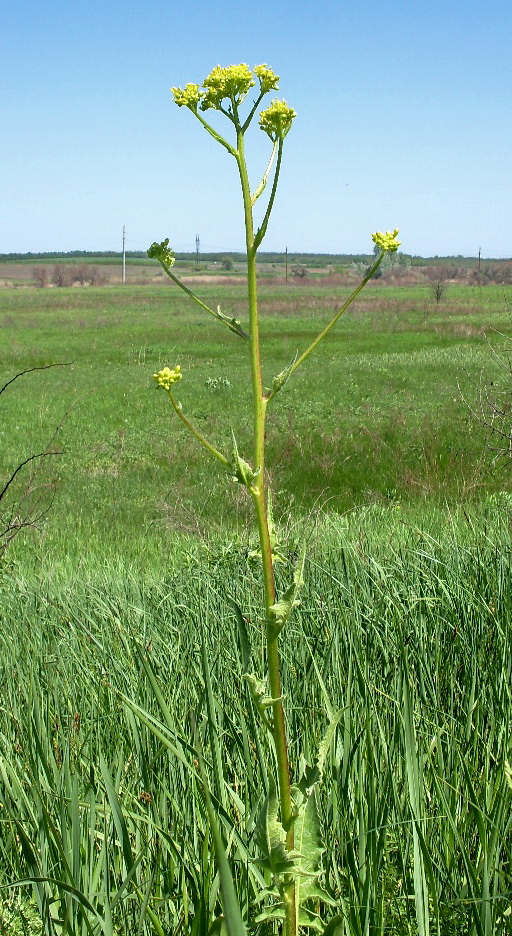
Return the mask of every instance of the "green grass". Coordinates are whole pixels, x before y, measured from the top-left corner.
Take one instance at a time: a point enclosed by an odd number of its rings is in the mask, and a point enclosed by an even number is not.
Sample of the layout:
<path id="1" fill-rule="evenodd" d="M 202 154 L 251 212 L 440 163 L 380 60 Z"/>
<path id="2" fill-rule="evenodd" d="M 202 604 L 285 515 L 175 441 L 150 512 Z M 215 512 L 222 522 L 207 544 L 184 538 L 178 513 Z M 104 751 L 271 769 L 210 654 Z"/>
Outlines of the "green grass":
<path id="1" fill-rule="evenodd" d="M 267 782 L 268 743 L 260 736 L 242 675 L 247 667 L 260 671 L 259 572 L 248 563 L 242 541 L 191 549 L 165 576 L 139 576 L 128 566 L 92 566 L 29 578 L 13 570 L 2 579 L 1 658 L 3 697 L 0 713 L 2 790 L 0 849 L 3 879 L 52 878 L 21 889 L 39 903 L 41 916 L 64 920 L 64 934 L 88 933 L 97 912 L 115 934 L 206 934 L 220 912 L 219 887 L 204 802 L 195 766 L 190 715 L 194 715 L 244 917 L 255 917 L 254 904 L 264 880 L 255 862 L 255 826 Z M 326 514 L 310 543 L 305 587 L 286 642 L 284 676 L 294 772 L 300 750 L 311 763 L 330 708 L 344 710 L 318 799 L 328 885 L 343 920 L 342 934 L 418 933 L 414 894 L 424 891 L 431 932 L 484 936 L 509 933 L 511 791 L 507 786 L 503 764 L 511 755 L 510 629 L 512 593 L 509 511 L 495 513 L 463 534 L 458 519 L 435 536 L 403 523 L 400 511 L 374 507 L 338 520 Z M 242 632 L 238 631 L 229 594 L 240 603 L 253 649 L 250 662 Z M 133 712 L 137 706 L 159 721 L 159 738 Z M 169 709 L 165 720 L 151 685 L 152 672 Z M 212 719 L 222 755 L 218 773 L 210 728 Z M 201 626 L 206 636 L 208 671 L 201 664 Z M 214 688 L 214 710 L 208 709 L 206 671 Z M 71 897 L 71 888 L 88 900 L 92 910 Z M 275 931 L 267 925 L 250 931 L 267 935 Z M 289 573 L 283 568 L 278 579 L 281 589 Z M 292 530 L 286 545 L 295 550 Z"/>
<path id="2" fill-rule="evenodd" d="M 247 352 L 242 341 L 201 317 L 174 288 L 106 288 L 0 291 L 1 372 L 6 380 L 22 369 L 54 363 L 73 362 L 72 366 L 35 372 L 14 383 L 1 397 L 0 470 L 5 477 L 25 455 L 42 450 L 58 425 L 65 420 L 57 440 L 64 454 L 50 464 L 59 477 L 58 494 L 45 526 L 45 547 L 54 555 L 81 554 L 84 540 L 90 549 L 117 551 L 125 555 L 158 548 L 158 538 L 228 524 L 237 529 L 238 491 L 223 476 L 172 416 L 164 395 L 155 392 L 151 374 L 164 365 L 180 363 L 185 376 L 178 393 L 186 412 L 217 445 L 229 450 L 231 426 L 243 451 L 248 442 L 247 405 L 249 390 Z M 276 399 L 269 417 L 268 446 L 278 510 L 286 511 L 291 504 L 307 512 L 319 498 L 339 513 L 363 503 L 469 502 L 495 490 L 509 489 L 509 476 L 492 471 L 484 435 L 461 396 L 475 404 L 482 375 L 487 383 L 499 377 L 499 367 L 483 335 L 489 326 L 502 331 L 510 326 L 510 313 L 502 288 L 454 288 L 446 302 L 435 308 L 426 289 L 375 287 L 369 291 L 299 374 Z M 325 321 L 340 297 L 332 287 L 262 288 L 263 349 L 268 383 L 313 337 L 320 322 Z M 207 300 L 244 319 L 244 301 L 242 287 L 208 287 L 204 290 Z M 227 377 L 233 386 L 213 391 L 205 385 L 209 377 Z"/>
<path id="3" fill-rule="evenodd" d="M 30 880 L 0 892 L 0 933 L 35 935 L 42 919 L 46 936 L 204 936 L 222 933 L 220 883 L 195 745 L 199 743 L 242 914 L 251 921 L 268 875 L 256 864 L 256 827 L 273 755 L 260 727 L 242 673 L 262 673 L 261 582 L 243 498 L 185 434 L 150 377 L 155 370 L 180 363 L 185 374 L 178 393 L 186 412 L 218 446 L 227 446 L 232 425 L 243 455 L 248 444 L 246 348 L 239 339 L 198 316 L 173 288 L 0 290 L 1 385 L 20 370 L 73 361 L 72 365 L 27 373 L 0 396 L 0 476 L 5 478 L 26 455 L 42 451 L 58 424 L 62 455 L 49 460 L 34 481 L 33 499 L 56 474 L 55 498 L 41 529 L 18 536 L 0 568 L 0 886 Z M 308 540 L 305 583 L 285 641 L 283 675 L 293 771 L 298 777 L 302 756 L 312 764 L 331 710 L 343 709 L 318 798 L 328 888 L 336 907 L 318 909 L 342 918 L 334 936 L 411 936 L 429 931 L 440 936 L 504 936 L 511 932 L 511 798 L 504 765 L 511 757 L 512 499 L 509 464 L 493 470 L 485 434 L 460 396 L 477 402 L 480 382 L 500 381 L 501 370 L 484 337 L 486 329 L 510 330 L 510 306 L 502 288 L 452 288 L 438 308 L 425 288 L 372 287 L 320 350 L 275 399 L 269 423 L 269 453 L 280 538 L 290 563 L 278 566 L 279 594 L 287 587 L 304 534 Z M 311 339 L 340 298 L 333 286 L 266 287 L 260 292 L 267 382 Z M 244 319 L 243 289 L 213 285 L 204 289 L 210 301 Z M 9 491 L 13 508 L 28 480 L 27 473 Z M 251 926 L 250 936 L 273 936 L 274 924 Z M 207 388 L 208 377 L 228 377 L 232 387 Z"/>

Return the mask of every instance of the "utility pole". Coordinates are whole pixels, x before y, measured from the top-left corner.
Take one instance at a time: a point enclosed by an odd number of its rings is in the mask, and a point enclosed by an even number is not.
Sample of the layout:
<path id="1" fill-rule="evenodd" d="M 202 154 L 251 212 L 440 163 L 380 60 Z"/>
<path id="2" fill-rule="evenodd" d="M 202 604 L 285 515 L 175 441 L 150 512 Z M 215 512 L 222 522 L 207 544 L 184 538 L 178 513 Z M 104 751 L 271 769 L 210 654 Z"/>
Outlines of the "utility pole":
<path id="1" fill-rule="evenodd" d="M 123 230 L 122 253 L 122 283 L 125 284 L 126 280 L 126 255 L 125 248 L 126 232 L 124 224 L 123 226 Z"/>
<path id="2" fill-rule="evenodd" d="M 286 246 L 285 251 L 285 281 L 287 284 L 288 280 L 288 249 Z"/>
<path id="3" fill-rule="evenodd" d="M 196 244 L 196 270 L 200 270 L 200 239 L 198 234 L 196 234 L 195 242 Z"/>

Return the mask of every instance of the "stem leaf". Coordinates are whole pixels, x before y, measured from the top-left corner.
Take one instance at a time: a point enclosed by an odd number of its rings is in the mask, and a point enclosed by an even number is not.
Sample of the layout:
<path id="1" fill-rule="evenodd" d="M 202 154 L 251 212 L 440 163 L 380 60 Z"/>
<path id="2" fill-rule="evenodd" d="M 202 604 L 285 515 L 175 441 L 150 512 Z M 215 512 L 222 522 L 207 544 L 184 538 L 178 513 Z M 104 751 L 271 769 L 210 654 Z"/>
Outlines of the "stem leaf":
<path id="1" fill-rule="evenodd" d="M 303 583 L 303 572 L 306 554 L 304 545 L 297 567 L 294 574 L 292 583 L 286 590 L 282 597 L 268 609 L 267 622 L 267 627 L 272 635 L 278 635 L 285 625 L 294 607 L 298 605 L 297 595 L 300 588 Z"/>
<path id="2" fill-rule="evenodd" d="M 253 469 L 239 454 L 235 437 L 232 432 L 233 443 L 232 458 L 230 465 L 231 476 L 250 491 L 254 493 L 254 483 L 257 479 L 260 473 L 260 468 Z"/>
<path id="3" fill-rule="evenodd" d="M 289 364 L 284 368 L 285 369 L 273 378 L 272 388 L 266 391 L 267 393 L 267 402 L 275 396 L 287 381 L 293 372 L 298 355 L 297 351 Z"/>

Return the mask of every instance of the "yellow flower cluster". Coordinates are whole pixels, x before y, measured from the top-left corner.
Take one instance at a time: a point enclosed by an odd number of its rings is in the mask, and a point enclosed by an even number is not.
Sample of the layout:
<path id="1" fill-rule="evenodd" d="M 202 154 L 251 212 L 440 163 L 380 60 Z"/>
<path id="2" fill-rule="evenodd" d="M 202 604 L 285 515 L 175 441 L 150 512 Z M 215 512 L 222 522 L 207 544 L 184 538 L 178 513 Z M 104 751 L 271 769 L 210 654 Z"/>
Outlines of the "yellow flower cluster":
<path id="1" fill-rule="evenodd" d="M 275 74 L 271 68 L 265 64 L 254 67 L 253 71 L 259 80 L 261 93 L 264 94 L 272 90 L 278 90 L 279 76 Z"/>
<path id="2" fill-rule="evenodd" d="M 157 383 L 158 386 L 168 391 L 171 389 L 172 385 L 182 379 L 180 364 L 176 366 L 173 370 L 168 367 L 163 368 L 160 372 L 153 374 L 153 377 Z"/>
<path id="3" fill-rule="evenodd" d="M 255 80 L 249 67 L 243 64 L 224 67 L 216 66 L 202 84 L 206 90 L 202 98 L 200 106 L 203 111 L 209 108 L 219 108 L 225 99 L 239 103 L 244 99 L 251 87 L 255 86 Z"/>
<path id="4" fill-rule="evenodd" d="M 401 241 L 396 240 L 399 233 L 399 229 L 395 229 L 393 232 L 387 231 L 385 233 L 377 232 L 372 235 L 373 242 L 383 251 L 397 251 L 399 246 L 401 245 Z"/>
<path id="5" fill-rule="evenodd" d="M 199 90 L 199 85 L 190 83 L 183 89 L 177 87 L 171 89 L 176 104 L 180 107 L 184 106 L 189 107 L 192 111 L 196 111 L 201 98 L 201 94 Z"/>
<path id="6" fill-rule="evenodd" d="M 174 251 L 169 246 L 169 238 L 166 238 L 162 243 L 154 242 L 147 251 L 148 257 L 158 259 L 164 266 L 169 267 L 173 266 L 175 262 Z"/>
<path id="7" fill-rule="evenodd" d="M 171 89 L 176 104 L 181 107 L 185 106 L 197 114 L 198 106 L 202 111 L 211 108 L 220 109 L 224 100 L 228 100 L 238 106 L 244 99 L 249 91 L 256 83 L 254 76 L 258 79 L 261 95 L 278 89 L 279 78 L 268 65 L 264 64 L 255 66 L 253 71 L 245 64 L 224 67 L 216 66 L 204 81 L 202 89 L 196 84 L 189 83 L 183 88 L 176 87 Z"/>
<path id="8" fill-rule="evenodd" d="M 269 107 L 260 113 L 259 125 L 261 130 L 265 132 L 273 142 L 279 139 L 284 139 L 291 127 L 293 119 L 296 117 L 296 112 L 285 101 L 273 100 Z"/>

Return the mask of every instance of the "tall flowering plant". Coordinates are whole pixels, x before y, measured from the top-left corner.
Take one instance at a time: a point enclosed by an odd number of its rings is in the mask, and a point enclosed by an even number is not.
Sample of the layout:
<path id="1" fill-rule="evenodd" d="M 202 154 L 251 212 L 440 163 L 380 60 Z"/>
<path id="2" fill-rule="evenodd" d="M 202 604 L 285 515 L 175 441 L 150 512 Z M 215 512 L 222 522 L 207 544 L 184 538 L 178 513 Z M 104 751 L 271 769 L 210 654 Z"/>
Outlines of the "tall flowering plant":
<path id="1" fill-rule="evenodd" d="M 166 274 L 197 304 L 247 343 L 252 387 L 252 455 L 246 460 L 240 453 L 234 436 L 232 452 L 222 452 L 191 423 L 174 393 L 183 376 L 179 365 L 168 367 L 153 375 L 157 385 L 167 393 L 175 412 L 202 446 L 245 488 L 253 504 L 259 538 L 264 594 L 262 618 L 266 639 L 265 675 L 245 674 L 252 697 L 265 729 L 271 734 L 275 756 L 275 769 L 270 769 L 269 793 L 259 821 L 257 837 L 261 852 L 260 861 L 270 873 L 271 885 L 262 897 L 266 906 L 253 921 L 280 920 L 283 936 L 294 936 L 306 929 L 326 933 L 325 924 L 316 908 L 333 903 L 320 881 L 322 849 L 317 820 L 315 789 L 322 777 L 325 758 L 340 715 L 334 715 L 321 742 L 316 763 L 306 768 L 301 777 L 291 777 L 280 667 L 280 639 L 296 603 L 303 576 L 304 552 L 285 593 L 277 595 L 274 571 L 276 550 L 265 461 L 265 426 L 268 408 L 275 396 L 340 318 L 378 269 L 387 251 L 398 250 L 397 230 L 372 235 L 379 253 L 359 285 L 315 338 L 283 371 L 275 376 L 270 388 L 264 388 L 262 377 L 256 269 L 257 252 L 265 236 L 276 195 L 285 140 L 297 115 L 285 101 L 274 98 L 266 108 L 259 110 L 264 97 L 279 88 L 279 77 L 265 63 L 251 69 L 244 64 L 225 67 L 216 66 L 200 86 L 192 83 L 171 89 L 176 105 L 187 108 L 209 134 L 236 162 L 242 195 L 247 259 L 248 325 L 206 305 L 173 273 L 174 255 L 168 240 L 150 245 L 148 256 L 158 260 Z M 257 185 L 251 188 L 245 154 L 245 137 L 257 115 L 260 130 L 269 138 L 270 152 L 268 163 Z M 231 139 L 224 137 L 206 120 L 209 109 L 222 113 L 231 126 Z M 261 223 L 256 226 L 252 209 L 268 187 L 269 191 Z M 244 931 L 240 919 L 231 925 L 230 934 Z M 335 919 L 326 928 L 334 934 Z"/>

